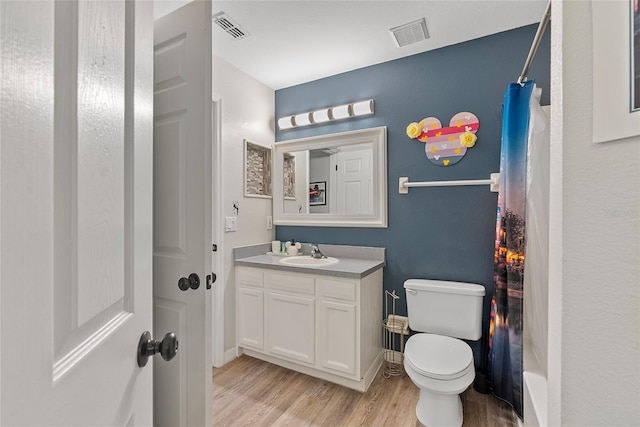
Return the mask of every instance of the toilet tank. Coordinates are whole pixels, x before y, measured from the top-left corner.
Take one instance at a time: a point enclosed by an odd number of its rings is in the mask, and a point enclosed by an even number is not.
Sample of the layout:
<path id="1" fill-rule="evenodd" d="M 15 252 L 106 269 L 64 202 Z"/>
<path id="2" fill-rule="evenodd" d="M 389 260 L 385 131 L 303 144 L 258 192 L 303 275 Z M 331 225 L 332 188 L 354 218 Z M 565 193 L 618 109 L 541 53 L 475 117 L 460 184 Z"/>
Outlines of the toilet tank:
<path id="1" fill-rule="evenodd" d="M 478 340 L 482 334 L 482 310 L 485 288 L 477 284 L 419 279 L 408 279 L 404 284 L 407 301 L 407 308 L 410 328 L 415 331 L 431 333 L 469 340 Z"/>

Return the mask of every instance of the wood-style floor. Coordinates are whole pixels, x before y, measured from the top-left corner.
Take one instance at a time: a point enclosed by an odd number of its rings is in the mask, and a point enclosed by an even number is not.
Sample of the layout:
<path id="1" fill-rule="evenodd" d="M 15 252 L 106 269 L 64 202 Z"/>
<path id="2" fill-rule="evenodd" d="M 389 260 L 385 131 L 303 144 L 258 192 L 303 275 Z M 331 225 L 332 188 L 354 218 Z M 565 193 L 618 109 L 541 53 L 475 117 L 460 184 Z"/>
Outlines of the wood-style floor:
<path id="1" fill-rule="evenodd" d="M 214 395 L 213 404 L 214 426 L 400 426 L 420 426 L 415 414 L 415 407 L 418 397 L 418 390 L 406 375 L 384 378 L 380 372 L 367 392 L 363 393 L 243 355 L 224 366 L 213 370 Z M 517 420 L 511 408 L 491 395 L 479 394 L 471 387 L 462 394 L 464 412 L 464 427 L 489 427 L 517 426 Z"/>

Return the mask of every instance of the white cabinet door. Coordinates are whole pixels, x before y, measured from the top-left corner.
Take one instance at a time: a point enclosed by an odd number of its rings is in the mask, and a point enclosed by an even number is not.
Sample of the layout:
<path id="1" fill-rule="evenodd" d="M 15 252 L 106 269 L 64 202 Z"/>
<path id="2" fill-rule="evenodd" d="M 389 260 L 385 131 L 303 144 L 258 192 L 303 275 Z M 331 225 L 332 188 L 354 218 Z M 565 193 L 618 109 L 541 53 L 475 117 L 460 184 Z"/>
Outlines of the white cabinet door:
<path id="1" fill-rule="evenodd" d="M 315 299 L 310 297 L 287 295 L 275 292 L 269 292 L 268 297 L 267 320 L 266 319 L 268 351 L 274 354 L 311 364 L 315 362 Z"/>
<path id="2" fill-rule="evenodd" d="M 323 367 L 352 375 L 356 373 L 356 346 L 357 340 L 356 333 L 357 329 L 356 314 L 356 305 L 349 303 L 342 303 L 324 300 L 320 302 L 319 325 L 319 344 L 320 362 Z"/>
<path id="3" fill-rule="evenodd" d="M 262 350 L 264 346 L 264 293 L 262 289 L 256 289 L 245 287 L 238 287 L 237 298 L 237 337 L 238 345 L 247 346 Z"/>
<path id="4" fill-rule="evenodd" d="M 0 1 L 0 44 L 2 68 L 0 83 L 0 301 L 1 426 L 68 426 L 97 426 L 152 425 L 152 362 L 142 369 L 136 364 L 137 347 L 142 331 L 151 330 L 152 256 L 152 50 L 152 4 L 148 2 L 63 2 Z"/>

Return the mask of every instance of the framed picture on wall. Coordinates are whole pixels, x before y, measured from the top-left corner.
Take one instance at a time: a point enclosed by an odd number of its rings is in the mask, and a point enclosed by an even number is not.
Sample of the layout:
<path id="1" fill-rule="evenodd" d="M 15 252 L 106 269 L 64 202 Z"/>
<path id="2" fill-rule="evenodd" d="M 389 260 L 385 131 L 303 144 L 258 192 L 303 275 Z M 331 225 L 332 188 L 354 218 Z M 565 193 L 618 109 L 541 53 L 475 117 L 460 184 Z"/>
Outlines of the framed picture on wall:
<path id="1" fill-rule="evenodd" d="M 640 8 L 638 0 L 626 0 L 628 1 L 592 2 L 593 46 L 593 142 L 602 142 L 613 141 L 640 135 Z"/>
<path id="2" fill-rule="evenodd" d="M 326 181 L 318 181 L 316 182 L 311 182 L 309 186 L 309 205 L 311 206 L 326 205 Z"/>

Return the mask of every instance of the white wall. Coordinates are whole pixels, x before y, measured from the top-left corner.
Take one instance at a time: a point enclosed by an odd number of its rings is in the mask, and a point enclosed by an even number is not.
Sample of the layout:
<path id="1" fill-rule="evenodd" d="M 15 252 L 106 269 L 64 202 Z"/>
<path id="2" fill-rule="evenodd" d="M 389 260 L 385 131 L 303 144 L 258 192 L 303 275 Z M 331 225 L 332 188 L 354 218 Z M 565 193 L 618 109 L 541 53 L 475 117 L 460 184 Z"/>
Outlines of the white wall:
<path id="1" fill-rule="evenodd" d="M 552 110 L 550 259 L 549 358 L 549 425 L 588 426 L 640 425 L 640 192 L 640 136 L 622 141 L 597 144 L 591 143 L 592 102 L 592 93 L 591 2 L 554 1 L 552 13 Z"/>
<path id="2" fill-rule="evenodd" d="M 223 170 L 223 211 L 225 216 L 234 216 L 233 201 L 239 201 L 239 212 L 237 220 L 238 231 L 225 233 L 223 245 L 225 270 L 219 273 L 219 278 L 225 286 L 224 322 L 225 326 L 224 348 L 230 351 L 235 345 L 235 295 L 232 251 L 234 247 L 270 242 L 274 236 L 274 230 L 266 230 L 267 216 L 272 215 L 272 199 L 256 198 L 245 198 L 243 186 L 243 140 L 247 139 L 265 146 L 272 146 L 275 139 L 273 126 L 274 110 L 274 91 L 215 55 L 213 61 L 213 94 L 222 97 L 222 148 Z"/>

